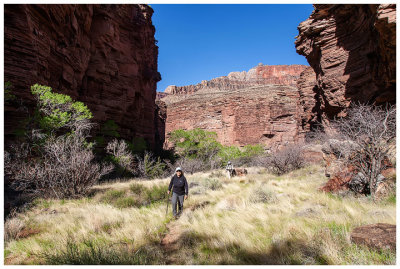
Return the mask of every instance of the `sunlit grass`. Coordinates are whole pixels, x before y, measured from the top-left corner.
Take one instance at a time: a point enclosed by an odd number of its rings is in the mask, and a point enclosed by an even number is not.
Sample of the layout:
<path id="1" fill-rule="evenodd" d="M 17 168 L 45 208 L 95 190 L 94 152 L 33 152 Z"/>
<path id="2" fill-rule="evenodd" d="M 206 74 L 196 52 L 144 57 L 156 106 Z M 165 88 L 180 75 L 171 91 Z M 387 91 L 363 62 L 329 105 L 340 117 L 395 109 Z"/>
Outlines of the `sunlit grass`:
<path id="1" fill-rule="evenodd" d="M 381 222 L 395 224 L 395 197 L 376 204 L 369 198 L 342 197 L 317 191 L 326 180 L 322 166 L 311 166 L 279 177 L 267 173 L 265 169 L 251 167 L 247 176 L 228 179 L 223 170 L 187 175 L 188 183 L 192 185 L 183 215 L 174 224 L 180 232 L 177 251 L 174 255 L 178 264 L 395 264 L 395 254 L 389 251 L 379 252 L 350 243 L 350 233 L 356 226 Z M 57 264 L 55 259 L 72 264 L 86 263 L 133 264 L 164 264 L 166 257 L 159 240 L 168 232 L 167 226 L 171 219 L 171 207 L 166 217 L 166 199 L 152 200 L 150 204 L 137 204 L 135 199 L 144 195 L 155 197 L 161 192 L 157 186 L 169 184 L 169 178 L 149 181 L 134 181 L 103 184 L 94 187 L 95 192 L 91 197 L 77 200 L 38 200 L 30 210 L 17 216 L 27 227 L 34 227 L 41 231 L 28 237 L 7 241 L 5 247 L 5 264 Z M 97 259 L 92 259 L 87 255 L 88 251 L 95 251 Z M 120 252 L 121 260 L 110 258 Z M 130 258 L 125 253 L 140 253 Z M 189 210 L 201 204 L 196 210 Z"/>

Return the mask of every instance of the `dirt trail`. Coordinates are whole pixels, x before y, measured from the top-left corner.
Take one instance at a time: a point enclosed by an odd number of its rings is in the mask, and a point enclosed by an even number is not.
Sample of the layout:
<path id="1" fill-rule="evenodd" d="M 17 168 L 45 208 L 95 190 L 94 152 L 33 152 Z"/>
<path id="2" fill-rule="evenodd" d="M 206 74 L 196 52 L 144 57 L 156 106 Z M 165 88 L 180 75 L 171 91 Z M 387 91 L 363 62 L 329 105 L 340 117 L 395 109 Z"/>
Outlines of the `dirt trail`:
<path id="1" fill-rule="evenodd" d="M 164 236 L 161 241 L 161 246 L 167 259 L 166 262 L 167 265 L 174 264 L 178 264 L 177 250 L 179 249 L 179 239 L 181 236 L 183 231 L 180 227 L 178 220 L 174 220 L 168 223 L 166 227 L 168 232 Z M 192 206 L 184 210 L 183 214 L 188 211 L 194 211 L 198 209 L 203 208 L 211 203 L 208 201 L 206 201 L 201 203 L 192 205 Z"/>
<path id="2" fill-rule="evenodd" d="M 163 250 L 166 257 L 166 264 L 177 264 L 177 257 L 175 256 L 177 251 L 179 247 L 178 240 L 180 236 L 182 233 L 181 229 L 179 229 L 179 224 L 175 221 L 168 223 L 167 227 L 168 233 L 162 238 L 161 242 L 161 246 Z"/>

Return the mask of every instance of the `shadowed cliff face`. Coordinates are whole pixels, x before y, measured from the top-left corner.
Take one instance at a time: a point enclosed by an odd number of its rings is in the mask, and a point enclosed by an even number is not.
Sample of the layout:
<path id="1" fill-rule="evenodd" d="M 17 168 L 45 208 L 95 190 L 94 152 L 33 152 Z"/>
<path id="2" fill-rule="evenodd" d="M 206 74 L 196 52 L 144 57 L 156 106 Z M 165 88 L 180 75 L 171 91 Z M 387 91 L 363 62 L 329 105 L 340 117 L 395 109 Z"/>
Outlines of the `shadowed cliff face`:
<path id="1" fill-rule="evenodd" d="M 314 5 L 315 9 L 308 19 L 298 26 L 299 34 L 295 43 L 297 52 L 305 56 L 316 74 L 317 94 L 315 111 L 320 111 L 323 122 L 337 116 L 345 116 L 345 109 L 353 101 L 378 104 L 395 103 L 396 67 L 396 5 L 391 4 L 373 5 L 325 5 Z"/>
<path id="2" fill-rule="evenodd" d="M 31 108 L 33 104 L 29 86 L 38 83 L 51 86 L 55 92 L 71 95 L 74 99 L 85 102 L 94 114 L 94 120 L 99 123 L 113 119 L 120 127 L 119 132 L 123 138 L 143 137 L 147 140 L 151 147 L 155 147 L 155 110 L 156 84 L 161 78 L 157 70 L 158 48 L 155 44 L 154 34 L 155 30 L 151 20 L 153 11 L 148 5 L 5 5 L 5 70 L 5 81 L 10 81 L 15 89 L 14 93 L 24 101 Z M 9 107 L 5 108 L 5 135 L 10 135 L 21 118 L 21 114 Z"/>

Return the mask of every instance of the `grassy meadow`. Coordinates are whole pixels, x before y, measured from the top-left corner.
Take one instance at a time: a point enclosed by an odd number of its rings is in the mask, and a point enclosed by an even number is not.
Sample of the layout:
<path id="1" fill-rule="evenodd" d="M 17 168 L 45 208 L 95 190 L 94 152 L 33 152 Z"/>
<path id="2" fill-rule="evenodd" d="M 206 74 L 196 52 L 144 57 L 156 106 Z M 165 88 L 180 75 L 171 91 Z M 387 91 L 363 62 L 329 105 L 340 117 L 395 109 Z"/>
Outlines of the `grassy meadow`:
<path id="1" fill-rule="evenodd" d="M 185 175 L 190 185 L 189 199 L 185 201 L 183 215 L 177 220 L 172 219 L 171 206 L 166 217 L 166 191 L 169 178 L 152 180 L 135 180 L 97 185 L 93 188 L 90 196 L 76 200 L 36 200 L 26 212 L 16 214 L 5 223 L 5 264 L 361 264 L 396 264 L 396 255 L 389 251 L 378 251 L 350 243 L 350 233 L 357 226 L 381 222 L 396 224 L 396 197 L 375 203 L 368 197 L 356 197 L 349 195 L 334 195 L 321 192 L 317 190 L 326 180 L 323 167 L 314 165 L 280 176 L 271 175 L 263 168 L 253 167 L 248 169 L 249 173 L 246 177 L 235 177 L 229 180 L 221 170 Z M 168 245 L 162 244 L 163 238 L 172 234 Z"/>

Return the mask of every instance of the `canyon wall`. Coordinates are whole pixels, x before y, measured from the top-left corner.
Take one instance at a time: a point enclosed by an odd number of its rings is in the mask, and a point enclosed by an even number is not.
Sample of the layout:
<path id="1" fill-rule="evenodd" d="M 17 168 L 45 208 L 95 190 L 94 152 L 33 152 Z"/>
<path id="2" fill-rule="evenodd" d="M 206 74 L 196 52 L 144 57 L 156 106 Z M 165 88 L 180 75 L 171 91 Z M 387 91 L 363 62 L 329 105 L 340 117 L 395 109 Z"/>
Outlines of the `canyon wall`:
<path id="1" fill-rule="evenodd" d="M 396 4 L 347 5 L 327 4 L 315 4 L 315 9 L 307 20 L 298 25 L 299 34 L 295 43 L 297 52 L 306 57 L 316 76 L 315 100 L 309 120 L 319 117 L 321 121 L 326 123 L 335 116 L 345 116 L 345 110 L 351 102 L 358 102 L 376 104 L 395 103 L 396 97 Z M 312 87 L 308 81 L 298 85 L 302 87 Z M 309 102 L 307 110 L 313 105 Z"/>
<path id="2" fill-rule="evenodd" d="M 220 90 L 231 90 L 247 88 L 252 85 L 268 85 L 273 84 L 294 86 L 296 85 L 296 81 L 300 74 L 307 66 L 301 65 L 264 65 L 260 63 L 258 66 L 252 68 L 248 71 L 236 72 L 232 72 L 225 76 L 215 78 L 208 81 L 204 80 L 200 83 L 194 85 L 180 86 L 170 85 L 165 89 L 164 93 L 168 94 L 179 95 L 190 94 L 202 90 L 210 90 L 215 91 Z"/>
<path id="3" fill-rule="evenodd" d="M 232 72 L 228 76 L 216 78 L 199 84 L 179 87 L 175 86 L 169 86 L 164 93 L 159 93 L 158 97 L 167 104 L 167 114 L 165 131 L 167 140 L 170 133 L 175 130 L 180 129 L 188 130 L 198 128 L 217 133 L 218 141 L 224 145 L 232 145 L 243 146 L 249 144 L 262 144 L 269 148 L 279 147 L 289 143 L 304 141 L 304 133 L 300 118 L 300 113 L 304 113 L 300 105 L 300 97 L 299 92 L 295 86 L 301 74 L 308 67 L 303 65 L 283 66 L 266 66 L 260 65 L 247 72 Z M 166 147 L 172 147 L 167 142 Z"/>
<path id="4" fill-rule="evenodd" d="M 243 146 L 249 144 L 263 144 L 269 148 L 282 146 L 288 143 L 298 142 L 304 138 L 304 133 L 299 125 L 298 110 L 297 102 L 299 97 L 297 88 L 289 86 L 266 85 L 233 91 L 222 91 L 218 93 L 193 95 L 179 102 L 171 103 L 167 106 L 166 133 L 167 139 L 170 132 L 179 129 L 189 130 L 195 128 L 199 128 L 217 133 L 218 141 L 224 145 L 232 145 Z M 167 145 L 168 148 L 173 145 Z"/>
<path id="5" fill-rule="evenodd" d="M 157 71 L 158 48 L 155 44 L 154 34 L 155 30 L 151 20 L 153 10 L 147 5 L 42 5 L 26 5 L 6 4 L 4 11 L 5 18 L 4 29 L 4 71 L 5 81 L 10 81 L 14 87 L 14 94 L 30 108 L 34 105 L 29 86 L 37 83 L 51 86 L 55 92 L 67 94 L 77 100 L 84 102 L 94 114 L 94 119 L 98 124 L 111 119 L 118 124 L 121 137 L 130 140 L 134 137 L 144 138 L 153 149 L 155 147 L 156 121 L 155 113 L 156 83 L 162 78 Z M 6 140 L 11 136 L 22 117 L 21 112 L 12 107 L 5 106 L 5 130 Z"/>

